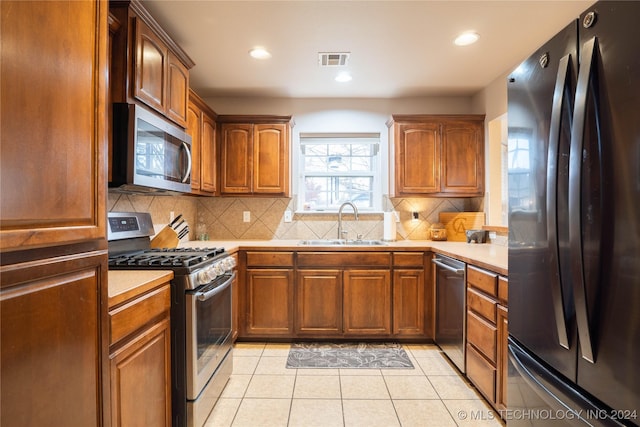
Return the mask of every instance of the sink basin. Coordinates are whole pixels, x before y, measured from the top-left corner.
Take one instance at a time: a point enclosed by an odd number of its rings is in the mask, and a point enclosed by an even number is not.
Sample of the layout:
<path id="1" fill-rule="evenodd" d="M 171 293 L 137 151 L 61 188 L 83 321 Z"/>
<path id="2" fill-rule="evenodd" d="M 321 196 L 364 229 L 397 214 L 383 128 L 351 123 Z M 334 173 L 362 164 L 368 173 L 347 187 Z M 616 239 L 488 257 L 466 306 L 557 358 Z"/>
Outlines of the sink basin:
<path id="1" fill-rule="evenodd" d="M 330 239 L 319 239 L 315 240 L 304 240 L 300 241 L 299 245 L 314 246 L 385 246 L 388 244 L 379 240 L 352 240 Z"/>

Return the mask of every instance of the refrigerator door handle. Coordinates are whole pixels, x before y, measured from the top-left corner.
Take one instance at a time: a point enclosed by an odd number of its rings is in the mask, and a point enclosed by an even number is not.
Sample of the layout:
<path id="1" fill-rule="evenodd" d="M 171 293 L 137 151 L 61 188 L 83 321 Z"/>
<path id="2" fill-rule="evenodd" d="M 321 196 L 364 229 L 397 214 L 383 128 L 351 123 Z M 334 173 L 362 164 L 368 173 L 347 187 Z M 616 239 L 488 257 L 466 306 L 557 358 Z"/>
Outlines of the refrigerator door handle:
<path id="1" fill-rule="evenodd" d="M 558 193 L 559 155 L 559 147 L 561 132 L 561 119 L 564 102 L 571 102 L 570 97 L 565 96 L 565 91 L 568 81 L 570 69 L 571 55 L 567 54 L 559 60 L 559 64 L 553 98 L 549 138 L 549 146 L 547 162 L 547 190 L 546 194 L 548 242 L 551 253 L 551 266 L 557 274 L 557 281 L 552 278 L 551 289 L 559 344 L 564 348 L 569 349 L 566 315 L 564 307 L 564 298 L 561 281 L 558 235 L 557 229 L 558 225 L 557 218 L 558 214 L 557 203 Z"/>
<path id="2" fill-rule="evenodd" d="M 569 215 L 571 219 L 569 227 L 569 243 L 572 261 L 571 268 L 578 332 L 582 357 L 591 363 L 595 363 L 595 356 L 590 328 L 585 279 L 582 238 L 582 217 L 581 213 L 582 181 L 582 168 L 585 124 L 586 118 L 588 93 L 596 56 L 597 40 L 595 36 L 584 44 L 581 53 L 581 66 L 578 77 L 575 99 L 576 99 L 571 135 L 569 163 Z"/>

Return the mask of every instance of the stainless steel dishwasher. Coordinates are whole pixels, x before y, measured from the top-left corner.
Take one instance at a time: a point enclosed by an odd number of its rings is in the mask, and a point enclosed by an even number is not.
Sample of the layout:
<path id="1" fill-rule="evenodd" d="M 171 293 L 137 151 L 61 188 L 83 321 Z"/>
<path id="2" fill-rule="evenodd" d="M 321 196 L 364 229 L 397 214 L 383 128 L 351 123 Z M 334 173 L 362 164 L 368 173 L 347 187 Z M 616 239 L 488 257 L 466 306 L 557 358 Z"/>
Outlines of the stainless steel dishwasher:
<path id="1" fill-rule="evenodd" d="M 466 282 L 465 277 L 466 267 L 465 263 L 449 257 L 437 254 L 432 260 L 436 268 L 436 281 L 435 285 L 436 293 L 436 310 L 435 341 L 452 362 L 456 365 L 461 372 L 465 372 L 466 301 L 465 292 Z"/>

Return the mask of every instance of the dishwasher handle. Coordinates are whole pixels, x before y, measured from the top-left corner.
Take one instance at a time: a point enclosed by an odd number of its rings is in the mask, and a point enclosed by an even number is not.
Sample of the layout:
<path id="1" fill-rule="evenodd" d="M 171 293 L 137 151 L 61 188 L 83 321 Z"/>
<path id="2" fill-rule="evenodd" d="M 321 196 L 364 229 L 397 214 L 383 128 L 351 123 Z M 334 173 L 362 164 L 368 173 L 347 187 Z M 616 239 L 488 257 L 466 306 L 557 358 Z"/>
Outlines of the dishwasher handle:
<path id="1" fill-rule="evenodd" d="M 439 259 L 435 258 L 430 261 L 438 266 L 443 268 L 449 271 L 453 272 L 458 275 L 464 275 L 464 271 L 465 272 L 464 268 L 457 268 L 453 266 L 451 266 L 443 262 Z"/>

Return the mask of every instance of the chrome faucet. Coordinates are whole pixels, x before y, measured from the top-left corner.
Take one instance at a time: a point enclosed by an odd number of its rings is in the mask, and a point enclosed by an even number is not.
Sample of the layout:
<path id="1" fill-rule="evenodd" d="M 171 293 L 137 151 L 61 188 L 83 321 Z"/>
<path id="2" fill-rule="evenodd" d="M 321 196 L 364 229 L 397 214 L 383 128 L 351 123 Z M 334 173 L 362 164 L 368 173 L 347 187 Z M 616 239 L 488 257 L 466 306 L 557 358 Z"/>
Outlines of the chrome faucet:
<path id="1" fill-rule="evenodd" d="M 358 210 L 356 206 L 351 202 L 346 201 L 339 207 L 338 214 L 338 239 L 343 239 L 342 234 L 348 232 L 344 231 L 343 233 L 342 218 L 342 212 L 344 208 L 344 207 L 348 205 L 352 207 L 353 210 L 355 215 L 355 219 L 358 220 Z"/>

